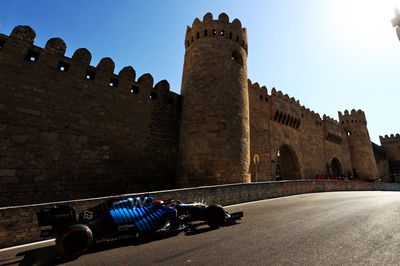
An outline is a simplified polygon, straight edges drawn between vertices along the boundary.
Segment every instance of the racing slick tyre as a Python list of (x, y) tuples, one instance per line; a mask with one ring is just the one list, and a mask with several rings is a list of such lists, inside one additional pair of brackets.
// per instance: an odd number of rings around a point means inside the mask
[(76, 224), (67, 228), (63, 233), (56, 237), (56, 245), (59, 251), (60, 257), (68, 259), (76, 259), (87, 251), (91, 245), (93, 240), (93, 235), (89, 227), (85, 225), (81, 224)]
[(218, 205), (211, 205), (207, 207), (206, 212), (206, 223), (212, 228), (217, 228), (222, 225), (225, 219), (225, 211), (222, 206)]

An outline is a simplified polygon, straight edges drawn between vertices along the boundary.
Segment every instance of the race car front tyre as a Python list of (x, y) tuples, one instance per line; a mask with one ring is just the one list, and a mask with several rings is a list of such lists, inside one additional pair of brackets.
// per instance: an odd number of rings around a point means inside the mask
[(225, 219), (225, 211), (222, 206), (218, 205), (211, 205), (207, 207), (206, 212), (206, 223), (212, 228), (217, 228), (222, 225)]
[(63, 258), (72, 259), (76, 259), (87, 251), (90, 247), (92, 243), (93, 239), (93, 235), (89, 227), (85, 225), (81, 224), (76, 224), (69, 227), (61, 234), (56, 238), (56, 245), (59, 251), (60, 256)]

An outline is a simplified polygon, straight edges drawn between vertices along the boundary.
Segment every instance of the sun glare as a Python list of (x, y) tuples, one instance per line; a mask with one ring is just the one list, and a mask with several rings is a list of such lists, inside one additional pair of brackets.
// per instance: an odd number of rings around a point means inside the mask
[(393, 42), (393, 38), (397, 39), (395, 31), (391, 25), (391, 20), (394, 16), (394, 7), (400, 7), (400, 0), (336, 0), (331, 2), (330, 7), (330, 11), (332, 16), (333, 26), (340, 42), (344, 42), (347, 45), (355, 45), (361, 48), (368, 49), (381, 48)]

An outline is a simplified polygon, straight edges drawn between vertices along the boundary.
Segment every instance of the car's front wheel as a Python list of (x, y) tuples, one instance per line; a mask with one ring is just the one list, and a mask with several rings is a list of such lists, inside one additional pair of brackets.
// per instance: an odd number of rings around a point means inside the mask
[(87, 251), (90, 247), (93, 241), (93, 235), (90, 229), (87, 225), (80, 224), (76, 224), (67, 228), (61, 235), (57, 236), (56, 241), (56, 245), (59, 251), (61, 257), (69, 259), (76, 259)]

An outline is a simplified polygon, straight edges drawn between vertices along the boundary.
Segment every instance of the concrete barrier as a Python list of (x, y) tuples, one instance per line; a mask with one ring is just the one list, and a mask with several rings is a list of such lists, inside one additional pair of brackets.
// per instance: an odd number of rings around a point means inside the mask
[[(223, 205), (227, 205), (265, 199), (306, 193), (336, 191), (372, 191), (376, 190), (389, 191), (400, 191), (400, 184), (390, 183), (379, 183), (344, 181), (333, 181), (297, 180), (295, 181), (259, 182), (260, 183), (233, 184), (214, 186), (180, 189), (164, 191), (151, 192), (150, 194), (157, 199), (178, 199), (185, 202), (204, 201), (209, 204), (217, 203)], [(145, 193), (130, 194), (90, 199), (77, 200), (39, 204), (8, 207), (4, 207), (0, 208), (0, 248), (12, 246), (31, 242), (41, 240), (39, 236), (39, 230), (36, 218), (36, 212), (43, 208), (51, 207), (57, 204), (68, 204), (75, 207), (78, 213), (85, 209), (110, 199), (115, 198), (143, 195)]]

